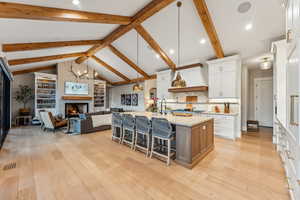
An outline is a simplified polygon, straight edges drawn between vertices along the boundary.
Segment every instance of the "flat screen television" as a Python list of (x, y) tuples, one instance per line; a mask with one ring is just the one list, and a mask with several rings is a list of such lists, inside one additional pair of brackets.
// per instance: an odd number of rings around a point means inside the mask
[(69, 82), (65, 82), (65, 94), (70, 95), (88, 95), (89, 92), (89, 88), (87, 83), (83, 83)]

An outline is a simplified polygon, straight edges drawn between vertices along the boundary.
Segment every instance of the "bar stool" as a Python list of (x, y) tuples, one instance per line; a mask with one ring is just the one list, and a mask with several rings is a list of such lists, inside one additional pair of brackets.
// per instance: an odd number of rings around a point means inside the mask
[(135, 118), (130, 114), (123, 114), (122, 116), (123, 128), (122, 143), (121, 141), (122, 145), (124, 142), (130, 145), (132, 150), (134, 146), (135, 128)]
[[(145, 116), (137, 116), (135, 117), (136, 123), (136, 130), (135, 141), (134, 150), (136, 150), (136, 148), (146, 151), (146, 156), (147, 158), (150, 150), (150, 142), (151, 136), (150, 138), (151, 130), (151, 123), (149, 119)], [(144, 144), (139, 144), (139, 142), (142, 143)]]
[[(118, 113), (114, 112), (113, 114), (112, 112), (112, 140), (116, 139), (119, 140), (119, 144), (120, 142), (121, 144), (122, 138), (123, 133), (122, 135), (123, 130), (122, 123), (122, 116)], [(119, 133), (118, 131), (119, 129)]]
[[(175, 149), (172, 149), (171, 145), (171, 141), (175, 141), (175, 131), (173, 131), (172, 126), (169, 122), (169, 121), (163, 118), (152, 118), (152, 138), (151, 151), (150, 158), (152, 158), (153, 154), (154, 154), (167, 159), (167, 165), (170, 165), (170, 159), (175, 153)], [(162, 143), (158, 142), (156, 147), (155, 144), (155, 139), (162, 141)], [(167, 148), (167, 155), (163, 154), (164, 148)], [(163, 146), (166, 141), (167, 143), (167, 147)], [(161, 151), (156, 151), (158, 149)], [(171, 150), (173, 150), (172, 154)]]

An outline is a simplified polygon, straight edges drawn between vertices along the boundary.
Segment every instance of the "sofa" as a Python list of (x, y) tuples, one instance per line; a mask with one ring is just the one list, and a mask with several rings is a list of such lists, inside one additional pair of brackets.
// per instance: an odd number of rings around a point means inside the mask
[[(80, 121), (80, 129), (81, 134), (89, 133), (106, 130), (112, 129), (111, 128), (111, 112), (105, 111), (99, 111), (101, 112), (88, 113), (84, 114), (80, 114), (79, 116), (81, 120)], [(95, 123), (96, 118), (97, 119), (100, 119), (97, 121), (102, 121), (107, 122), (106, 124), (102, 122), (98, 123), (99, 124)], [(101, 119), (102, 117), (100, 116), (103, 116), (103, 119)], [(109, 117), (110, 119), (108, 119)]]
[(122, 108), (110, 108), (110, 111), (113, 112), (124, 112), (124, 109)]

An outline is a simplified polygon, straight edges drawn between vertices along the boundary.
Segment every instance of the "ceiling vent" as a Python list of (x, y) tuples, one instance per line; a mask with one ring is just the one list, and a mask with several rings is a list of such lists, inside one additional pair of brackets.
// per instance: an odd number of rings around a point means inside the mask
[(241, 3), (238, 7), (238, 9), (237, 9), (239, 13), (244, 13), (248, 12), (251, 8), (252, 6), (250, 2), (248, 1)]

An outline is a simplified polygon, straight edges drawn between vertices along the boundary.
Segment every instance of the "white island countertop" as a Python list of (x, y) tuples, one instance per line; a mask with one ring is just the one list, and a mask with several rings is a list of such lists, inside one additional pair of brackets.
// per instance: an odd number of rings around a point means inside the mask
[(228, 113), (220, 112), (216, 113), (218, 112), (209, 111), (206, 111), (201, 113), (202, 114), (213, 115), (217, 115), (232, 116), (236, 116), (239, 114), (237, 113)]
[(192, 127), (194, 126), (210, 120), (214, 118), (209, 117), (205, 117), (197, 115), (194, 115), (190, 117), (177, 116), (171, 115), (173, 114), (162, 115), (158, 113), (146, 112), (126, 112), (120, 114), (131, 114), (134, 116), (138, 115), (143, 116), (147, 116), (150, 120), (152, 117), (163, 118), (167, 119), (170, 123), (175, 124), (181, 126)]

